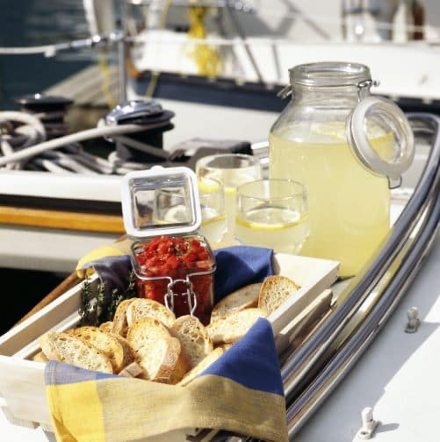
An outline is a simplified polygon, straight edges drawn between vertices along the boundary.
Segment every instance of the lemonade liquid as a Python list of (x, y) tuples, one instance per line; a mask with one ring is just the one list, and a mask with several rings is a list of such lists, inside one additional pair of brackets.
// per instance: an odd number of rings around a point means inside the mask
[[(341, 261), (340, 276), (354, 276), (362, 267), (378, 247), (389, 229), (390, 223), (390, 193), (387, 179), (373, 175), (358, 162), (345, 139), (344, 126), (338, 128), (332, 127), (332, 135), (319, 130), (316, 137), (311, 129), (307, 142), (299, 142), (289, 138), (289, 133), (270, 134), (270, 163), (269, 172), (270, 178), (292, 179), (306, 185), (309, 207), (310, 235), (301, 251), (302, 255)], [(387, 156), (390, 150), (392, 135), (387, 134), (373, 138), (370, 142), (378, 152)]]
[(262, 247), (271, 248), (278, 252), (296, 254), (299, 252), (308, 234), (308, 227), (307, 218), (301, 216), (298, 211), (286, 207), (264, 206), (265, 207), (251, 209), (247, 213), (238, 215), (236, 219), (236, 234), (239, 241), (243, 244)]

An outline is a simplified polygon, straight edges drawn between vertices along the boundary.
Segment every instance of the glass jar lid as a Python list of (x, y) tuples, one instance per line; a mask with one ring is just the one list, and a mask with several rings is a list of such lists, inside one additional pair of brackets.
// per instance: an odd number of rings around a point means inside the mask
[(409, 123), (404, 113), (391, 100), (375, 97), (367, 97), (359, 102), (348, 118), (347, 123), (347, 136), (353, 152), (362, 165), (374, 174), (388, 177), (392, 180), (400, 180), (402, 175), (411, 165), (415, 155), (414, 137)]
[(175, 235), (195, 232), (200, 226), (202, 219), (196, 176), (192, 170), (185, 167), (165, 168), (157, 166), (149, 170), (130, 172), (123, 177), (121, 190), (123, 219), (126, 232), (130, 237), (139, 238), (144, 238), (161, 235)]

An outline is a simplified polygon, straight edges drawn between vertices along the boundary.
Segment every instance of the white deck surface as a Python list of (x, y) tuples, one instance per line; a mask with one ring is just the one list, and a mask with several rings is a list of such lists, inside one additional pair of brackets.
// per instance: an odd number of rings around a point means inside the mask
[[(438, 426), (440, 413), (440, 359), (439, 355), (440, 341), (440, 233), (422, 268), (396, 311), (372, 345), (361, 358), (356, 366), (297, 436), (295, 440), (299, 442), (349, 442), (358, 440), (355, 436), (361, 425), (361, 411), (366, 407), (373, 407), (375, 419), (381, 422), (373, 441), (378, 442), (438, 442), (440, 439)], [(406, 312), (412, 306), (418, 306), (422, 323), (417, 333), (413, 334), (403, 333), (407, 321)]]

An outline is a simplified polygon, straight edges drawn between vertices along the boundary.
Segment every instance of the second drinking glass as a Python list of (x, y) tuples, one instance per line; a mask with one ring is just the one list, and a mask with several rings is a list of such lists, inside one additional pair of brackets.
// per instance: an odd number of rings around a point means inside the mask
[(237, 154), (219, 154), (201, 158), (196, 165), (196, 172), (199, 178), (210, 178), (215, 179), (223, 183), (225, 194), (225, 207), (228, 231), (223, 241), (227, 244), (231, 244), (235, 242), (236, 195), (238, 187), (248, 182), (261, 179), (262, 175), (261, 165), (258, 158), (249, 155)]
[(306, 190), (302, 184), (290, 180), (280, 179), (264, 179), (245, 184), (239, 187), (237, 198), (237, 214), (236, 231), (239, 241), (243, 244), (271, 248), (278, 252), (298, 254), (309, 234)]

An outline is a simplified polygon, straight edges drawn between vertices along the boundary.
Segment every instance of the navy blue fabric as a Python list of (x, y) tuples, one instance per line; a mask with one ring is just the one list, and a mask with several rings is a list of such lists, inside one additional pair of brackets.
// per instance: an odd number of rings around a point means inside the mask
[(215, 303), (234, 291), (246, 285), (263, 282), (266, 277), (274, 274), (272, 263), (273, 250), (271, 249), (247, 246), (234, 246), (214, 251), (217, 268), (215, 275), (215, 283), (214, 287)]
[[(214, 253), (217, 267), (215, 274), (214, 285), (215, 303), (234, 291), (242, 287), (250, 284), (262, 282), (266, 277), (274, 274), (272, 263), (273, 250), (264, 248), (245, 246), (234, 246), (216, 250)], [(99, 278), (102, 282), (106, 282), (105, 291), (106, 302), (110, 300), (112, 289), (117, 288), (120, 293), (124, 292), (125, 287), (128, 275), (132, 268), (130, 257), (126, 255), (122, 256), (113, 256), (90, 262), (83, 268), (94, 268)]]
[(215, 362), (199, 375), (201, 376), (209, 374), (228, 378), (248, 388), (276, 394), (284, 396), (283, 385), (271, 325), (265, 318), (259, 318), (250, 330)]

